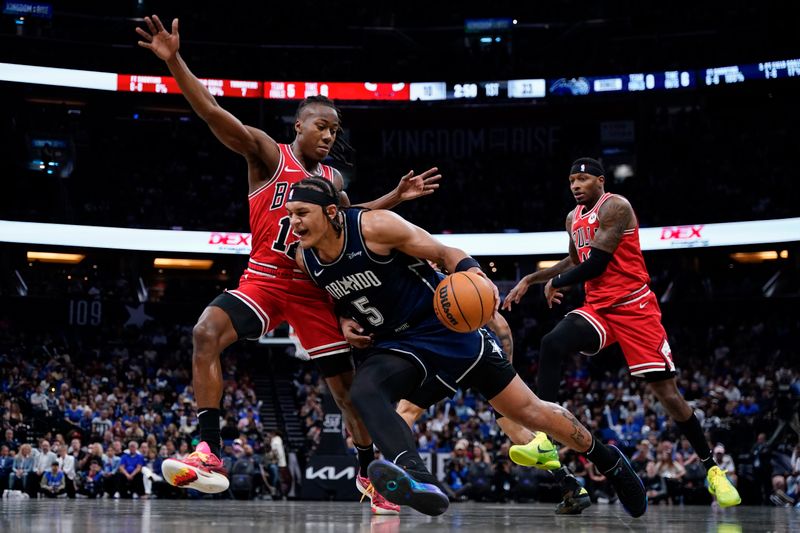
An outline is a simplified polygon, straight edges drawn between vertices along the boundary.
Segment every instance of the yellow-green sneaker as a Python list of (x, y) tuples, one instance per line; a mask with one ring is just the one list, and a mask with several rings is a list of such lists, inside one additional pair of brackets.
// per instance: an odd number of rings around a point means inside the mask
[(727, 478), (724, 472), (718, 466), (714, 466), (707, 472), (708, 488), (709, 492), (716, 497), (718, 505), (723, 508), (737, 505), (741, 503), (741, 498), (737, 490)]
[(509, 451), (509, 456), (514, 463), (524, 466), (534, 467), (545, 470), (555, 470), (561, 467), (561, 466), (556, 448), (544, 432), (536, 432), (534, 439), (526, 445), (512, 445)]
[(570, 515), (581, 514), (583, 510), (591, 506), (590, 497), (588, 491), (584, 488), (580, 487), (575, 491), (569, 491), (562, 495), (562, 501), (556, 506), (555, 514)]

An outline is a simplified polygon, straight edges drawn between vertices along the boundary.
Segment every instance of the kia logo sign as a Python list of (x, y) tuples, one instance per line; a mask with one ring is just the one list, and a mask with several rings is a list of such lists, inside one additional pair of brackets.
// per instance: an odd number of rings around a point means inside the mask
[(704, 226), (702, 225), (694, 225), (692, 226), (680, 226), (666, 227), (662, 228), (660, 239), (662, 240), (677, 240), (702, 239), (701, 232)]
[(312, 480), (317, 479), (326, 480), (353, 479), (356, 477), (356, 471), (355, 467), (347, 467), (338, 472), (335, 466), (325, 466), (316, 470), (310, 465), (306, 470), (306, 480)]
[(250, 240), (251, 242), (252, 235), (248, 233), (221, 233), (213, 232), (210, 236), (208, 243), (212, 245), (239, 246), (251, 246)]

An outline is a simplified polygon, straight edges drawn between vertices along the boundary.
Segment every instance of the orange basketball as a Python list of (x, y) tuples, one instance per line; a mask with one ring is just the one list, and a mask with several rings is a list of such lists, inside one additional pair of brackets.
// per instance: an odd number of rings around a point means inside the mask
[(483, 326), (491, 319), (494, 311), (494, 292), (489, 282), (484, 278), (475, 273), (465, 271), (452, 274), (444, 278), (436, 288), (433, 301), (435, 313), (441, 322), (450, 330), (463, 333), (474, 331)]

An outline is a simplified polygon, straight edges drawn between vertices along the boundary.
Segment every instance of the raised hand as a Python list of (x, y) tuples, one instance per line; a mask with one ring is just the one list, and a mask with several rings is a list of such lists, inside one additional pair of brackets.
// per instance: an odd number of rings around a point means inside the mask
[(138, 41), (138, 45), (144, 48), (151, 50), (156, 56), (165, 61), (169, 61), (175, 57), (179, 49), (179, 44), (178, 20), (176, 17), (172, 22), (172, 32), (167, 32), (156, 14), (151, 17), (145, 17), (144, 20), (148, 27), (149, 32), (139, 27), (135, 30), (145, 41)]
[(544, 292), (547, 303), (549, 308), (552, 308), (554, 303), (556, 304), (560, 304), (563, 298), (563, 293), (559, 289), (552, 287), (552, 279), (546, 283), (544, 288)]
[(521, 299), (527, 292), (530, 286), (530, 285), (525, 276), (518, 283), (507, 295), (502, 305), (502, 309), (507, 310), (511, 310), (511, 305), (519, 303)]
[(441, 185), (436, 182), (442, 178), (441, 174), (438, 174), (438, 168), (434, 167), (416, 176), (413, 170), (401, 178), (397, 188), (400, 200), (405, 201), (414, 199), (431, 194)]

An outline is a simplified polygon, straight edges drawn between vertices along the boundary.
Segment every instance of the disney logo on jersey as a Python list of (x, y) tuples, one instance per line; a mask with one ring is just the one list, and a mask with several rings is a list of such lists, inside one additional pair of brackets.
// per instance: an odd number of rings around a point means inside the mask
[(349, 275), (343, 277), (326, 285), (325, 288), (335, 299), (340, 299), (354, 292), (360, 291), (372, 287), (380, 287), (382, 283), (375, 273), (368, 269), (367, 271)]
[(358, 250), (360, 251), (352, 252), (348, 252), (346, 255), (348, 260), (352, 260), (354, 258), (362, 255), (362, 251)]
[(217, 246), (220, 251), (225, 250), (239, 253), (244, 252), (248, 252), (251, 248), (252, 234), (248, 233), (231, 233), (211, 232), (207, 243), (213, 246)]

